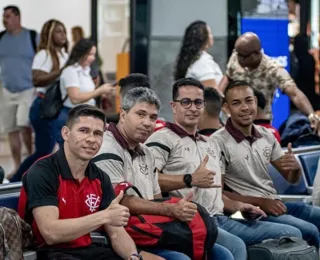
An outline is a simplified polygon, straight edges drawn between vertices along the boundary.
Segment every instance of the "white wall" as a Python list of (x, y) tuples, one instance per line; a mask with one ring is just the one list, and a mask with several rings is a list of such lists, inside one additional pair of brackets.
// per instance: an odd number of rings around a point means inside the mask
[(227, 0), (153, 0), (151, 9), (152, 13), (151, 26), (151, 36), (182, 36), (186, 27), (195, 20), (200, 19), (208, 23), (212, 29), (213, 34), (217, 37), (222, 36), (227, 36)]
[[(71, 27), (78, 25), (82, 26), (87, 37), (91, 34), (90, 28), (91, 22), (91, 14), (90, 0), (21, 0), (0, 0), (1, 15), (5, 6), (10, 5), (15, 5), (19, 7), (21, 12), (22, 25), (27, 28), (34, 29), (40, 33), (42, 26), (47, 20), (52, 19), (57, 19), (64, 23), (66, 27), (69, 40), (71, 39)], [(4, 29), (2, 21), (0, 25), (0, 30)]]

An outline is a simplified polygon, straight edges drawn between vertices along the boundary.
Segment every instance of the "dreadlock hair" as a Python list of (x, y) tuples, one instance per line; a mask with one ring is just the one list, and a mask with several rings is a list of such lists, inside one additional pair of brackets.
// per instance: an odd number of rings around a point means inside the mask
[[(56, 27), (56, 26), (61, 25), (64, 29), (66, 32), (66, 29), (63, 23), (57, 20), (53, 19), (52, 19), (50, 20), (49, 20), (43, 25), (40, 36), (40, 41), (38, 49), (38, 51), (42, 50), (46, 50), (50, 55), (52, 59), (52, 71), (58, 70), (60, 67), (59, 59), (57, 51), (53, 41), (53, 34)], [(68, 52), (68, 41), (61, 47), (64, 48), (65, 52)]]

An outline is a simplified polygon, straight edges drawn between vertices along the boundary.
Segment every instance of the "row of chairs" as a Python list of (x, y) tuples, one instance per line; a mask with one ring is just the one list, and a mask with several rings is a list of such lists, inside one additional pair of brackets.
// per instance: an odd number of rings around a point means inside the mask
[[(270, 165), (269, 169), (269, 173), (275, 183), (275, 187), (277, 191), (285, 201), (296, 200), (301, 200), (307, 202), (312, 201), (309, 199), (313, 189), (313, 184), (317, 169), (318, 163), (320, 156), (320, 146), (309, 146), (311, 147), (297, 148), (293, 149), (295, 156), (300, 164), (302, 168), (302, 176), (298, 184), (294, 185), (288, 183), (274, 167)], [(21, 181), (20, 183), (4, 184), (0, 186), (0, 206), (5, 207), (11, 208), (17, 210), (21, 186)], [(107, 243), (106, 237), (99, 233), (94, 232), (90, 234), (94, 242), (101, 243)], [(24, 260), (35, 260), (37, 259), (35, 251), (28, 251), (24, 253)]]

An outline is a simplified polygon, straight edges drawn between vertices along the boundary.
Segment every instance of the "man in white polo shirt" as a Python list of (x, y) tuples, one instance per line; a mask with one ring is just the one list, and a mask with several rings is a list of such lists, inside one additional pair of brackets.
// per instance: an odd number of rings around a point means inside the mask
[(265, 213), (258, 208), (250, 204), (230, 200), (226, 197), (223, 198), (221, 187), (223, 185), (219, 162), (219, 155), (212, 140), (197, 133), (197, 128), (200, 116), (204, 108), (204, 88), (200, 82), (191, 78), (177, 80), (173, 86), (173, 100), (171, 103), (175, 123), (167, 123), (165, 127), (152, 134), (148, 139), (146, 143), (151, 150), (155, 158), (156, 166), (160, 171), (159, 178), (160, 187), (163, 192), (169, 192), (173, 195), (183, 197), (191, 191), (194, 193), (193, 200), (207, 209), (219, 228), (217, 243), (225, 247), (230, 250), (236, 260), (243, 260), (247, 259), (246, 247), (245, 243), (248, 245), (258, 243), (265, 239), (276, 238), (285, 235), (301, 237), (301, 232), (296, 228), (290, 226), (259, 221), (237, 221), (223, 215), (224, 211), (232, 214), (236, 212), (260, 214), (265, 217)]
[[(160, 101), (153, 90), (143, 87), (136, 87), (128, 92), (123, 98), (121, 108), (120, 119), (118, 125), (112, 123), (108, 125), (108, 130), (104, 134), (103, 143), (101, 148), (94, 160), (97, 166), (110, 176), (113, 187), (124, 181), (128, 182), (138, 188), (144, 200), (138, 197), (133, 193), (128, 193), (121, 202), (122, 205), (126, 205), (129, 209), (131, 214), (145, 214), (160, 215), (174, 217), (182, 221), (188, 221), (192, 220), (196, 212), (196, 205), (183, 198), (178, 204), (157, 203), (148, 201), (157, 198), (161, 198), (161, 192), (158, 181), (158, 173), (155, 167), (155, 160), (148, 147), (142, 144), (153, 132), (156, 125), (156, 121), (160, 107)], [(189, 257), (181, 253), (173, 251), (156, 249), (149, 251), (168, 260), (188, 260)], [(214, 245), (212, 252), (212, 259), (232, 260), (233, 258), (230, 252), (226, 249), (218, 245)]]
[(295, 202), (283, 203), (277, 193), (272, 180), (268, 173), (268, 166), (270, 162), (282, 175), (285, 179), (291, 183), (297, 183), (301, 175), (301, 169), (292, 152), (291, 144), (288, 145), (288, 152), (285, 154), (272, 133), (266, 128), (253, 124), (257, 111), (257, 99), (254, 94), (253, 88), (246, 82), (242, 81), (236, 81), (229, 84), (225, 91), (225, 103), (231, 115), (227, 122), (226, 126), (213, 134), (210, 138), (216, 144), (219, 149), (220, 159), (222, 171), (225, 172), (225, 183), (227, 191), (224, 192), (229, 198), (258, 206), (269, 215), (265, 221), (285, 224), (294, 226), (300, 230), (305, 240), (311, 245), (319, 247), (320, 208), (311, 206), (304, 203)]

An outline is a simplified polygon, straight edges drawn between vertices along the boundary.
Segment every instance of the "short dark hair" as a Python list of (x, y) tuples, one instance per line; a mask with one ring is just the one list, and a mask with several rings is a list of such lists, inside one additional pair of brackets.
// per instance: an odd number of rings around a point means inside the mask
[(4, 11), (11, 10), (13, 14), (17, 15), (15, 16), (20, 16), (20, 10), (17, 6), (11, 5), (4, 7), (3, 11), (4, 9)]
[(85, 116), (91, 116), (95, 118), (100, 119), (105, 125), (106, 120), (105, 113), (104, 115), (103, 111), (94, 106), (86, 104), (81, 104), (71, 109), (68, 114), (68, 118), (66, 124), (70, 129), (80, 117)]
[(183, 78), (176, 80), (173, 85), (172, 96), (173, 100), (177, 100), (176, 99), (179, 95), (179, 90), (181, 87), (188, 86), (192, 86), (197, 87), (202, 90), (204, 91), (204, 87), (201, 83), (201, 82), (193, 78)]
[(222, 104), (222, 99), (220, 95), (216, 89), (211, 87), (207, 87), (204, 91), (205, 109), (205, 110), (207, 113), (209, 115), (213, 117), (217, 117), (220, 115)]
[(118, 84), (119, 84), (120, 88), (120, 93), (122, 97), (124, 97), (126, 93), (130, 90), (134, 88), (139, 87), (151, 88), (150, 85), (148, 76), (145, 75), (140, 73), (132, 73), (127, 76), (121, 79), (120, 80)]
[(226, 102), (227, 94), (231, 89), (238, 87), (246, 86), (252, 89), (253, 90), (252, 86), (247, 82), (245, 81), (231, 81), (227, 86), (224, 92), (225, 100)]
[(261, 91), (254, 89), (254, 94), (257, 98), (257, 106), (261, 109), (263, 110), (265, 108), (266, 104), (266, 100), (264, 95)]

